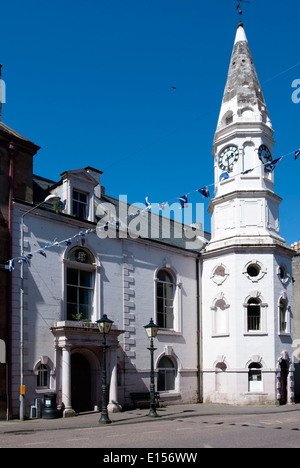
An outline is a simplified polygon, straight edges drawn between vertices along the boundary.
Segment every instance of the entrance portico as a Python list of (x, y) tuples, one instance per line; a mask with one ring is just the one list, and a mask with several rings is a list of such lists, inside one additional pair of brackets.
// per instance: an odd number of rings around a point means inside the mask
[[(85, 411), (90, 411), (101, 406), (101, 372), (102, 336), (99, 332), (97, 324), (93, 323), (76, 321), (62, 321), (60, 322), (55, 322), (51, 330), (55, 338), (56, 360), (56, 367), (61, 371), (56, 373), (58, 378), (57, 387), (59, 390), (59, 403), (62, 405), (64, 417), (74, 416), (76, 412)], [(120, 411), (120, 406), (118, 402), (117, 375), (117, 351), (119, 347), (118, 336), (124, 332), (113, 327), (110, 333), (106, 338), (109, 347), (107, 351), (107, 365), (109, 380), (109, 400), (108, 411), (113, 412)]]

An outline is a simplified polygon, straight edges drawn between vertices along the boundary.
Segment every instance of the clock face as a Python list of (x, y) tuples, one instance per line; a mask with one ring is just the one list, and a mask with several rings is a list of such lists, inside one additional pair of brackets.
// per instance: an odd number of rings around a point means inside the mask
[(271, 161), (272, 160), (272, 156), (270, 151), (266, 145), (261, 145), (259, 148), (258, 153), (259, 157), (263, 164), (265, 164)]
[(228, 172), (232, 172), (234, 164), (238, 161), (239, 155), (239, 151), (237, 147), (233, 145), (230, 145), (223, 150), (219, 156), (218, 162), (219, 168)]

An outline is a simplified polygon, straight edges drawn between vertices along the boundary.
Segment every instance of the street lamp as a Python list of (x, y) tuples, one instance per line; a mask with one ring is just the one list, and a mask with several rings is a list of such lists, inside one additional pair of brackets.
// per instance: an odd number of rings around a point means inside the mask
[(145, 326), (144, 327), (146, 331), (148, 338), (150, 338), (150, 347), (147, 349), (150, 351), (151, 361), (150, 384), (150, 410), (148, 416), (153, 417), (158, 417), (156, 410), (155, 399), (155, 392), (154, 369), (154, 351), (158, 348), (154, 348), (153, 342), (153, 338), (157, 337), (157, 333), (159, 328), (153, 321), (151, 317), (149, 324)]
[[(21, 259), (20, 272), (20, 401), (19, 416), (21, 421), (24, 421), (25, 417), (25, 396), (24, 373), (24, 263)], [(53, 195), (48, 195), (43, 201), (24, 213), (21, 217), (21, 258), (25, 257), (24, 256), (24, 217), (42, 205), (46, 203), (50, 203), (54, 204), (60, 201), (60, 197)]]
[(102, 403), (101, 416), (98, 423), (105, 424), (110, 424), (111, 422), (108, 415), (107, 406), (108, 403), (107, 398), (107, 380), (106, 373), (107, 375), (106, 364), (106, 349), (110, 347), (106, 345), (106, 335), (110, 333), (112, 325), (114, 322), (108, 318), (105, 313), (102, 318), (96, 321), (100, 332), (103, 336), (102, 349)]

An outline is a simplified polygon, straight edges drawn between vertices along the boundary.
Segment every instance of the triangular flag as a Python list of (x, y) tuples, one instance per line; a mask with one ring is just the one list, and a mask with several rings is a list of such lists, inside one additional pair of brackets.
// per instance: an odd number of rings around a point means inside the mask
[(46, 257), (47, 257), (46, 253), (41, 249), (42, 250), (39, 250), (36, 252), (43, 256)]
[(281, 161), (282, 157), (278, 158), (266, 164), (265, 165), (265, 171), (271, 173), (272, 173), (279, 162)]
[(183, 209), (187, 207), (188, 203), (187, 195), (182, 195), (184, 196), (178, 197), (178, 201), (179, 200), (181, 204), (181, 208)]
[(198, 192), (204, 196), (202, 197), (209, 198), (210, 196), (210, 195), (208, 187), (206, 187), (208, 186), (204, 187), (200, 189), (198, 189)]

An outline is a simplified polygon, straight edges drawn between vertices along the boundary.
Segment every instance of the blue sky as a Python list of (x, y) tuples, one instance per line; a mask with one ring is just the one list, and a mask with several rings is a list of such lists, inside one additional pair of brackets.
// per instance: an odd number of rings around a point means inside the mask
[[(121, 194), (126, 194), (130, 203), (143, 202), (146, 195), (152, 202), (160, 203), (177, 197), (213, 182), (212, 145), (239, 17), (234, 0), (26, 0), (1, 1), (0, 61), (3, 65), (2, 77), (6, 85), (6, 102), (3, 106), (2, 117), (5, 123), (42, 147), (34, 159), (34, 173), (58, 181), (63, 171), (92, 165), (103, 171), (102, 182), (108, 194), (117, 198)], [(252, 0), (243, 6), (243, 22), (274, 129), (276, 142), (274, 157), (285, 155), (300, 148), (299, 116), (300, 104), (292, 102), (292, 83), (300, 78), (299, 22), (300, 1), (292, 0), (287, 3), (277, 0)], [(299, 188), (300, 162), (289, 155), (275, 168), (275, 192), (283, 198), (280, 211), (281, 233), (288, 243), (300, 240), (300, 192)], [(205, 203), (205, 213), (209, 204), (196, 193), (189, 202)], [(210, 216), (205, 214), (205, 229), (210, 231)]]

